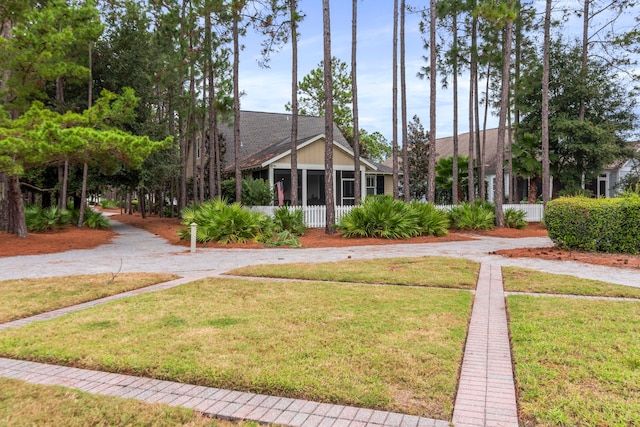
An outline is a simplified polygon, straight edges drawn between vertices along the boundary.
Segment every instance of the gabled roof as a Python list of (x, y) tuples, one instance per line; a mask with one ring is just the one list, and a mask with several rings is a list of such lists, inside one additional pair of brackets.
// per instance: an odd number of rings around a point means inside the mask
[[(240, 111), (240, 137), (241, 141), (240, 154), (240, 164), (242, 169), (246, 169), (256, 167), (269, 160), (285, 154), (290, 149), (291, 129), (291, 114), (245, 111)], [(310, 140), (324, 135), (325, 128), (324, 117), (314, 116), (298, 116), (298, 146)], [(232, 117), (227, 121), (219, 124), (220, 133), (224, 136), (227, 146), (225, 157), (225, 164), (230, 165), (234, 164), (235, 159), (233, 147), (233, 124)], [(351, 147), (334, 123), (334, 143), (340, 146), (347, 151), (351, 153)]]

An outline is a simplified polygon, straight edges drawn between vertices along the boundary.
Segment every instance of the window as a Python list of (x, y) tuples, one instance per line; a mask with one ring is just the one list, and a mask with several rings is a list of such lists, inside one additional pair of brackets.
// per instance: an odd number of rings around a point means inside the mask
[(369, 195), (375, 195), (376, 193), (376, 176), (367, 175), (366, 178), (366, 194)]

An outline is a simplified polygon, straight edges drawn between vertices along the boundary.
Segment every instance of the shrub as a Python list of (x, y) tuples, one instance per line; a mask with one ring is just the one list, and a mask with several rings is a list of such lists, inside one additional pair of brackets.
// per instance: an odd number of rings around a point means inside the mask
[(527, 212), (512, 208), (504, 210), (504, 217), (505, 227), (510, 228), (524, 229), (527, 225), (526, 217), (526, 213)]
[(37, 205), (29, 205), (25, 207), (25, 219), (28, 231), (47, 231), (64, 226), (69, 225), (72, 220), (72, 213), (68, 210), (62, 210), (55, 206), (44, 208)]
[(610, 199), (591, 199), (583, 197), (561, 198), (549, 202), (545, 211), (544, 220), (549, 236), (557, 246), (563, 249), (615, 253), (625, 253), (636, 254), (640, 253), (640, 196), (634, 195)]
[[(242, 205), (247, 206), (270, 206), (273, 200), (273, 191), (268, 181), (261, 179), (253, 179), (243, 179), (242, 184)], [(223, 199), (231, 200), (235, 200), (235, 189), (236, 181), (234, 177), (223, 181), (221, 184)]]
[(407, 204), (399, 200), (395, 200), (390, 196), (386, 195), (368, 196), (361, 205), (354, 208), (340, 219), (337, 227), (345, 237), (380, 237), (394, 239), (401, 239), (413, 237), (419, 235), (418, 222), (418, 213)]
[(85, 209), (84, 216), (84, 220), (83, 224), (90, 228), (97, 229), (104, 229), (109, 228), (110, 225), (108, 219), (99, 212), (97, 212), (91, 209)]
[(224, 199), (218, 199), (190, 207), (185, 208), (182, 213), (182, 223), (188, 229), (180, 232), (181, 238), (186, 239), (191, 237), (190, 223), (197, 223), (196, 240), (202, 243), (213, 241), (224, 244), (232, 242), (245, 242), (251, 239), (258, 240), (271, 236), (273, 225), (271, 218), (259, 212), (251, 212), (245, 209), (238, 203), (228, 204)]
[(436, 208), (433, 204), (415, 201), (410, 204), (417, 216), (417, 221), (418, 233), (421, 235), (425, 235), (442, 236), (448, 234), (449, 219), (446, 212)]
[(100, 202), (100, 206), (104, 209), (115, 209), (119, 208), (119, 204), (117, 201), (108, 199), (105, 199)]
[(284, 206), (282, 206), (274, 210), (274, 217), (275, 231), (278, 232), (288, 231), (294, 235), (300, 236), (304, 235), (306, 228), (304, 222), (304, 213), (302, 208), (291, 208)]
[(466, 202), (452, 207), (448, 214), (449, 219), (452, 227), (456, 229), (485, 230), (495, 228), (495, 222), (494, 205), (489, 202), (476, 202), (474, 205)]
[(283, 230), (270, 238), (266, 239), (264, 243), (269, 246), (279, 246), (300, 247), (302, 246), (299, 237), (291, 232), (286, 230)]

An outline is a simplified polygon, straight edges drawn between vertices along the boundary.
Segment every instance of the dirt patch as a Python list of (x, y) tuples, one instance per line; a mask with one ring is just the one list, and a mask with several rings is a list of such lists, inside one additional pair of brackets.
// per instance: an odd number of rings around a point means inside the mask
[[(54, 253), (75, 249), (90, 249), (109, 242), (117, 235), (112, 231), (70, 227), (63, 229), (45, 233), (30, 233), (28, 238), (21, 238), (5, 233), (0, 233), (0, 257)], [(479, 235), (505, 238), (546, 237), (547, 233), (543, 225), (536, 223), (531, 223), (523, 230), (505, 228), (482, 231), (450, 232), (447, 236), (437, 237), (428, 236), (399, 240), (365, 238), (345, 239), (340, 234), (326, 235), (323, 229), (309, 229), (301, 239), (303, 247), (310, 248), (425, 243), (474, 240)], [(497, 251), (493, 254), (509, 257), (530, 257), (553, 260), (567, 260), (614, 267), (640, 269), (640, 255), (602, 254), (569, 251), (553, 248), (527, 248)], [(122, 215), (117, 211), (111, 211), (113, 219), (148, 231), (166, 240), (171, 244), (187, 248), (191, 242), (179, 240), (178, 231), (185, 229), (177, 218), (161, 218), (153, 216), (143, 219), (139, 214), (129, 215)], [(210, 242), (206, 247), (225, 248), (268, 248), (264, 245), (254, 242), (222, 245)]]

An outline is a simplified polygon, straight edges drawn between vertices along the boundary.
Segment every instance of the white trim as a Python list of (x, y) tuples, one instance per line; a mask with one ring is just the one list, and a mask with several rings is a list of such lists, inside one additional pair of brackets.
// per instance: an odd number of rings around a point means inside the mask
[[(264, 168), (291, 154), (291, 149), (290, 149), (262, 163), (260, 166)], [(321, 139), (325, 138), (325, 134), (320, 134), (305, 141), (301, 143), (297, 146), (297, 149), (300, 150), (309, 145)], [(338, 148), (352, 157), (354, 157), (354, 154), (352, 150), (339, 144), (334, 140), (333, 142), (333, 146)], [(378, 170), (376, 166), (367, 160), (361, 157), (360, 161), (365, 165), (370, 167), (374, 171)], [(323, 170), (325, 165), (322, 165)], [(290, 169), (290, 163), (289, 166)]]

